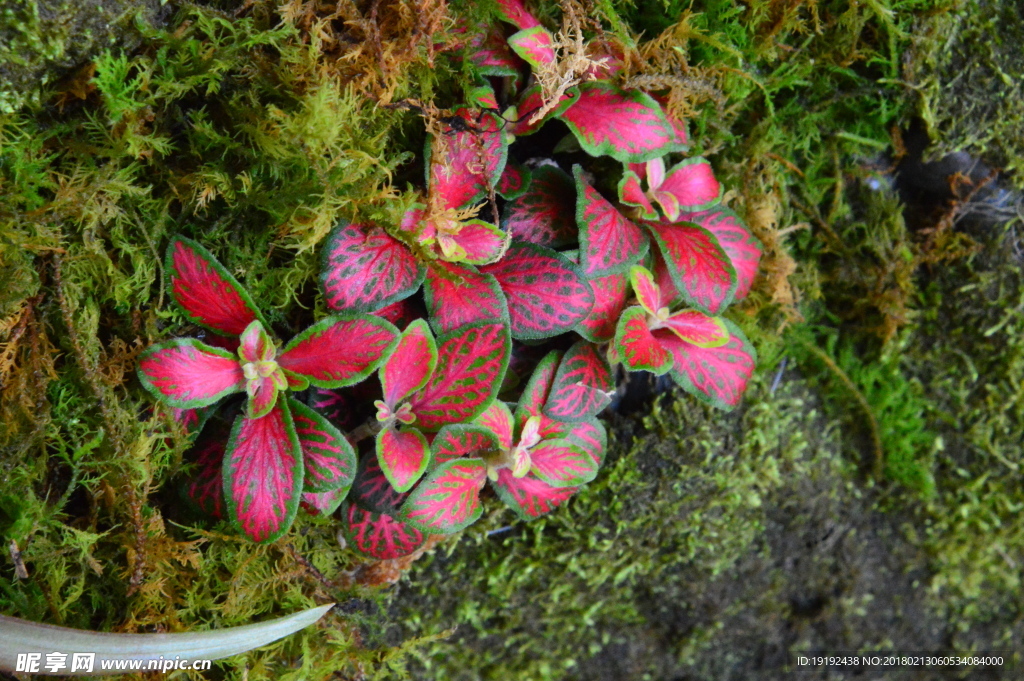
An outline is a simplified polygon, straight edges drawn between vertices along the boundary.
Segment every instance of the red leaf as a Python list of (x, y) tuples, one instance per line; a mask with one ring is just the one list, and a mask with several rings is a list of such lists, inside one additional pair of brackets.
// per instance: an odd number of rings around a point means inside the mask
[(411, 526), (385, 514), (371, 512), (349, 503), (342, 512), (344, 533), (347, 539), (356, 550), (369, 557), (380, 560), (389, 560), (410, 555), (425, 544), (428, 536)]
[(675, 198), (671, 210), (664, 204), (662, 205), (669, 222), (678, 221), (680, 210), (694, 211), (708, 208), (720, 201), (721, 187), (714, 175), (710, 164), (703, 158), (696, 157), (684, 160), (669, 170), (660, 186), (654, 188), (656, 197), (665, 192)]
[(514, 432), (513, 417), (507, 405), (503, 401), (495, 400), (486, 410), (477, 417), (473, 423), (492, 435), (498, 448), (505, 450), (510, 449), (513, 445)]
[(273, 377), (263, 377), (247, 381), (246, 390), (249, 398), (246, 407), (246, 413), (249, 419), (258, 419), (266, 415), (276, 405), (279, 389)]
[(446, 424), (470, 421), (486, 408), (497, 392), (507, 367), (511, 346), (506, 327), (502, 323), (483, 322), (467, 325), (442, 336), (439, 340), (437, 368), (425, 387), (411, 399), (411, 407), (417, 418), (417, 426), (425, 430), (436, 430)]
[(396, 408), (401, 401), (424, 386), (436, 367), (438, 354), (435, 340), (424, 320), (415, 320), (403, 333), (394, 351), (383, 364), (380, 370), (380, 378), (383, 388), (384, 401), (392, 409)]
[(412, 295), (423, 281), (424, 269), (406, 246), (379, 227), (342, 222), (331, 231), (323, 251), (320, 279), (328, 309), (347, 312), (372, 312)]
[(568, 440), (584, 451), (592, 458), (594, 465), (598, 468), (602, 465), (607, 444), (607, 433), (601, 422), (593, 417), (583, 421), (572, 423), (564, 423), (556, 421), (550, 421), (543, 427), (547, 432), (546, 437), (553, 438), (562, 438)]
[(204, 434), (186, 457), (187, 461), (196, 463), (196, 467), (190, 475), (185, 490), (187, 497), (204, 513), (218, 519), (224, 518), (223, 469), (223, 461), (227, 444), (222, 432), (217, 432), (213, 437)]
[(357, 463), (356, 455), (351, 445), (341, 432), (327, 421), (324, 417), (295, 399), (288, 399), (289, 406), (293, 414), (295, 428), (303, 454), (304, 472), (303, 492), (322, 493), (333, 491), (341, 491), (341, 500), (346, 495), (355, 478)]
[[(442, 464), (454, 459), (467, 458), (489, 451), (501, 448), (498, 438), (486, 427), (464, 424), (452, 424), (445, 426), (439, 431), (432, 444), (431, 449), (434, 465)], [(502, 403), (495, 401), (481, 416), (477, 417), (475, 423), (480, 423), (495, 406)], [(509, 424), (512, 417), (509, 413)]]
[(653, 274), (643, 266), (634, 266), (630, 272), (630, 282), (640, 304), (650, 315), (658, 315), (666, 303), (662, 296)]
[(317, 387), (336, 388), (354, 384), (362, 380), (376, 369), (380, 363), (394, 348), (399, 334), (393, 325), (381, 318), (367, 315), (330, 316), (309, 327), (289, 342), (278, 359), (279, 365), (287, 372), (301, 376)]
[(432, 204), (439, 210), (462, 209), (478, 202), (498, 180), (506, 163), (508, 144), (507, 137), (503, 129), (504, 121), (496, 114), (463, 108), (457, 110), (454, 115), (463, 121), (458, 127), (449, 127), (444, 134), (429, 142), (428, 176), (427, 180)]
[(396, 492), (406, 492), (420, 479), (430, 462), (430, 448), (423, 434), (417, 428), (410, 428), (399, 431), (393, 426), (388, 426), (379, 432), (376, 438), (376, 448), (378, 461), (382, 470)]
[(512, 335), (518, 339), (535, 339), (551, 337), (571, 330), (590, 314), (593, 303), (593, 292), (579, 268), (564, 256), (552, 250), (532, 244), (514, 243), (500, 262), (481, 268), (483, 273), (494, 275), (508, 300)]
[(276, 354), (276, 349), (272, 340), (259, 321), (255, 320), (248, 325), (239, 338), (238, 354), (242, 362), (253, 362), (273, 360)]
[(671, 374), (676, 383), (705, 402), (723, 409), (730, 410), (739, 404), (756, 364), (756, 353), (738, 327), (728, 320), (723, 320), (730, 333), (730, 337), (726, 345), (713, 348), (702, 348), (685, 342), (667, 330), (656, 331), (658, 340), (673, 354), (674, 364)]
[(301, 497), (300, 506), (312, 515), (319, 515), (328, 516), (334, 513), (345, 499), (348, 492), (348, 488), (340, 488), (321, 493), (303, 492)]
[(588, 183), (580, 166), (574, 166), (577, 190), (576, 222), (579, 228), (580, 252), (580, 263), (589, 277), (602, 276), (627, 270), (647, 253), (649, 246), (647, 235), (636, 225), (626, 218), (606, 199)]
[(442, 257), (447, 261), (466, 263), (474, 265), (482, 265), (494, 262), (501, 258), (509, 243), (509, 237), (499, 227), (482, 220), (471, 220), (460, 223), (458, 233), (450, 236), (456, 246), (458, 255), (454, 257)]
[(684, 299), (677, 289), (670, 273), (664, 259), (656, 248), (652, 253), (652, 272), (659, 289), (661, 298), (670, 309), (675, 308), (684, 303)]
[(693, 223), (709, 231), (716, 239), (728, 257), (736, 272), (738, 281), (734, 300), (739, 300), (745, 297), (749, 292), (757, 272), (760, 257), (762, 252), (760, 243), (748, 230), (736, 213), (723, 207), (696, 213), (682, 213), (679, 221)]
[(572, 130), (584, 151), (593, 156), (608, 155), (622, 162), (642, 162), (669, 152), (681, 150), (676, 142), (676, 133), (657, 102), (647, 94), (636, 90), (622, 91), (607, 81), (590, 81), (579, 86), (580, 93), (575, 104), (562, 113), (561, 117)]
[(625, 306), (627, 298), (627, 276), (623, 273), (589, 280), (595, 297), (594, 305), (589, 315), (576, 329), (579, 334), (591, 342), (602, 343), (609, 341), (614, 337), (617, 322)]
[(531, 467), (530, 473), (553, 487), (577, 487), (593, 480), (599, 468), (591, 456), (567, 439), (546, 439), (530, 450)]
[(252, 321), (262, 318), (251, 298), (232, 275), (220, 264), (208, 250), (192, 240), (178, 237), (169, 244), (165, 266), (168, 279), (168, 288), (173, 299), (182, 309), (189, 320), (220, 334), (235, 336), (240, 335)]
[(433, 327), (440, 333), (445, 333), (469, 323), (488, 320), (508, 321), (508, 305), (497, 281), (493, 276), (481, 273), (471, 266), (446, 263), (442, 261), (435, 261), (428, 270), (424, 286), (424, 297)]
[(374, 312), (373, 314), (387, 320), (399, 329), (403, 329), (419, 316), (416, 310), (409, 300), (404, 299), (379, 309)]
[(631, 371), (645, 370), (660, 375), (668, 372), (672, 365), (672, 356), (652, 334), (648, 327), (646, 311), (638, 305), (625, 310), (619, 321), (614, 342), (615, 349), (624, 365)]
[(534, 84), (526, 89), (520, 96), (515, 105), (505, 115), (506, 119), (514, 122), (508, 123), (508, 132), (517, 137), (527, 136), (534, 133), (547, 121), (560, 115), (578, 100), (578, 88), (571, 88), (564, 94), (555, 107), (546, 113), (539, 120), (534, 120), (535, 115), (542, 109), (545, 103), (542, 96), (542, 90), (539, 84)]
[(483, 511), (478, 495), (487, 480), (487, 467), (481, 459), (456, 459), (443, 464), (429, 474), (423, 481), (408, 497), (401, 508), (400, 517), (408, 524), (430, 534), (448, 534), (460, 531), (477, 520)]
[(230, 517), (248, 537), (258, 542), (270, 542), (279, 538), (290, 528), (298, 508), (303, 484), (302, 450), (285, 400), (280, 400), (275, 408), (264, 417), (255, 420), (239, 415), (233, 426), (224, 463), (224, 478), (225, 496)]
[(407, 498), (407, 493), (401, 493), (394, 489), (381, 468), (375, 452), (362, 458), (350, 496), (351, 501), (368, 510), (378, 513), (395, 514), (403, 501)]
[(610, 403), (608, 392), (614, 389), (610, 368), (606, 360), (594, 344), (584, 341), (578, 341), (565, 354), (561, 361), (543, 411), (546, 416), (564, 422), (579, 421), (597, 414)]
[(701, 311), (713, 316), (722, 312), (732, 301), (737, 285), (736, 273), (727, 256), (712, 234), (705, 229), (685, 223), (672, 224), (646, 223), (658, 245), (674, 284), (686, 302)]
[(510, 49), (503, 32), (495, 25), (480, 24), (473, 32), (467, 53), (478, 75), (493, 76), (516, 76), (525, 65)]
[(527, 11), (521, 0), (495, 0), (498, 7), (498, 16), (503, 20), (516, 26), (521, 29), (531, 28), (540, 25), (536, 18)]
[(578, 490), (573, 487), (554, 487), (531, 475), (516, 479), (512, 475), (510, 469), (501, 469), (499, 473), (499, 478), (493, 485), (499, 497), (523, 519), (528, 521), (544, 515), (563, 503)]
[(574, 243), (577, 237), (575, 205), (575, 188), (571, 179), (565, 172), (556, 167), (545, 165), (535, 169), (529, 189), (519, 197), (506, 205), (503, 218), (503, 226), (515, 240), (555, 248)]
[(532, 67), (537, 68), (551, 64), (555, 61), (555, 55), (552, 35), (540, 25), (518, 31), (508, 38), (508, 43), (512, 50)]
[(212, 404), (228, 394), (245, 390), (245, 378), (239, 360), (230, 353), (206, 345), (194, 339), (175, 339), (148, 347), (140, 356), (138, 374), (143, 386), (161, 401), (178, 408), (196, 408)]
[(631, 170), (626, 170), (618, 186), (618, 191), (619, 199), (622, 203), (640, 208), (643, 219), (654, 220), (658, 218), (658, 214), (657, 210), (649, 200), (642, 188), (640, 178), (637, 174)]
[[(522, 393), (515, 412), (515, 426), (521, 428), (527, 419), (532, 416), (540, 416), (551, 390), (562, 354), (557, 351), (551, 351), (537, 365)], [(510, 432), (508, 447), (512, 445)]]
[(704, 348), (720, 347), (728, 342), (729, 333), (721, 318), (710, 317), (698, 311), (692, 310), (685, 310), (674, 314), (667, 319), (661, 322), (662, 326), (670, 330), (683, 341)]
[(526, 191), (532, 180), (531, 173), (529, 169), (509, 159), (495, 188), (496, 192), (505, 199), (512, 200), (516, 198)]

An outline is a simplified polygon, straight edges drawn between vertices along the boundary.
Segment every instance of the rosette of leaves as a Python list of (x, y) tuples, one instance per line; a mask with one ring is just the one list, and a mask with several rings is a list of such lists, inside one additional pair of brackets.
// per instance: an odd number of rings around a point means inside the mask
[(340, 502), (351, 485), (355, 471), (355, 453), (346, 438), (323, 417), (288, 395), (313, 385), (328, 389), (351, 385), (367, 377), (394, 348), (399, 331), (386, 320), (365, 314), (336, 315), (320, 320), (282, 346), (270, 337), (265, 321), (244, 289), (206, 249), (189, 239), (177, 238), (170, 243), (166, 259), (167, 287), (174, 301), (191, 321), (217, 334), (219, 345), (238, 348), (236, 352), (188, 338), (170, 340), (150, 346), (140, 355), (138, 375), (142, 383), (156, 398), (176, 409), (190, 410), (211, 407), (234, 393), (247, 393), (245, 408), (236, 418), (226, 440), (200, 441), (200, 484), (192, 486), (214, 510), (222, 503), (229, 516), (248, 537), (260, 542), (274, 541), (290, 528), (304, 491), (314, 503)]

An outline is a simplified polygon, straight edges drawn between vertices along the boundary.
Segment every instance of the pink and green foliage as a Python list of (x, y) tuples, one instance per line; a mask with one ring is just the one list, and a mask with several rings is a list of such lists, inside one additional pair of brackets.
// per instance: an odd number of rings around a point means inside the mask
[(370, 511), (353, 504), (346, 504), (342, 510), (343, 525), (345, 537), (357, 551), (376, 560), (389, 560), (403, 557), (413, 553), (424, 545), (429, 536), (417, 529), (387, 514)]
[(433, 138), (428, 144), (429, 159), (427, 166), (427, 176), (431, 205), (439, 210), (462, 209), (474, 204), (486, 197), (489, 189), (496, 184), (502, 173), (507, 159), (508, 137), (503, 129), (503, 119), (491, 112), (466, 108), (456, 110), (454, 116), (463, 122), (457, 127), (449, 127), (444, 134)]
[(483, 511), (479, 495), (487, 480), (487, 464), (480, 458), (455, 458), (436, 467), (409, 496), (402, 506), (400, 517), (410, 526), (431, 534), (447, 534), (459, 531), (476, 521)]
[(662, 223), (645, 223), (658, 246), (675, 288), (686, 302), (695, 308), (710, 315), (718, 315), (733, 301), (738, 282), (736, 271), (716, 238), (708, 230), (689, 223), (666, 224)]
[(594, 189), (587, 180), (580, 166), (574, 166), (577, 192), (576, 220), (579, 230), (580, 252), (580, 263), (588, 277), (599, 277), (626, 271), (646, 254), (649, 248), (649, 240), (643, 230), (628, 219), (610, 202)]
[(592, 156), (608, 155), (622, 162), (642, 162), (682, 149), (676, 141), (676, 132), (659, 105), (651, 96), (638, 90), (624, 91), (607, 81), (598, 80), (580, 84), (577, 101), (559, 116), (571, 129), (583, 150)]
[(373, 512), (394, 515), (409, 493), (399, 493), (391, 484), (380, 467), (377, 457), (373, 455), (369, 455), (362, 458), (349, 498), (351, 502)]
[(512, 337), (519, 339), (536, 339), (552, 337), (571, 330), (589, 315), (593, 305), (593, 293), (580, 268), (560, 253), (534, 244), (514, 243), (499, 263), (482, 267), (481, 271), (496, 278), (508, 302)]
[(412, 295), (423, 281), (424, 267), (412, 254), (407, 247), (379, 227), (342, 222), (333, 229), (322, 252), (321, 283), (327, 305), (332, 310), (348, 312), (372, 312)]
[(713, 405), (727, 410), (737, 405), (757, 361), (754, 351), (737, 326), (722, 318), (710, 317), (697, 310), (670, 311), (653, 274), (641, 267), (635, 267), (630, 274), (640, 305), (628, 308), (621, 317), (613, 346), (614, 353), (629, 370), (645, 370), (660, 374), (671, 372), (672, 377), (681, 387)]
[(554, 42), (553, 37), (546, 29), (538, 25), (517, 32), (508, 38), (508, 43), (513, 51), (531, 66), (536, 68), (551, 64), (555, 61)]
[(557, 118), (576, 102), (579, 96), (579, 91), (577, 87), (569, 88), (554, 107), (537, 120), (535, 114), (540, 112), (545, 103), (542, 97), (542, 91), (539, 84), (534, 84), (527, 88), (521, 95), (514, 106), (505, 112), (506, 119), (513, 121), (509, 126), (509, 132), (516, 137), (522, 137), (532, 134), (541, 128), (550, 119)]
[(160, 400), (176, 408), (195, 408), (209, 405), (232, 393), (244, 390), (246, 382), (242, 367), (237, 358), (227, 351), (214, 348), (194, 339), (176, 339), (152, 346), (141, 354), (139, 362), (139, 377), (143, 385)]
[[(668, 222), (677, 222), (682, 211), (696, 211), (709, 208), (720, 202), (721, 188), (714, 175), (710, 165), (706, 160), (698, 157), (684, 160), (666, 172), (664, 158), (656, 158), (633, 170), (627, 170), (619, 186), (619, 195), (623, 202), (641, 208), (643, 217), (649, 220), (658, 219), (654, 203), (658, 206)], [(640, 179), (645, 176), (648, 186), (647, 192), (642, 192)]]
[(433, 431), (445, 425), (469, 421), (482, 411), (494, 397), (508, 363), (509, 341), (503, 323), (491, 322), (468, 325), (442, 336), (436, 343), (425, 321), (419, 320), (408, 327), (395, 351), (380, 370), (385, 400), (376, 403), (378, 408), (377, 419), (383, 426), (376, 439), (378, 461), (383, 472), (396, 491), (405, 492), (412, 488), (427, 469), (431, 459), (430, 448), (422, 431)]
[(582, 341), (573, 345), (562, 358), (544, 407), (543, 414), (553, 419), (566, 422), (581, 421), (596, 415), (610, 403), (610, 392), (614, 390), (610, 367), (606, 359), (594, 344)]
[(509, 159), (495, 188), (496, 193), (507, 200), (511, 200), (515, 199), (527, 190), (532, 181), (532, 174), (529, 169)]
[(480, 24), (471, 34), (470, 48), (467, 52), (475, 72), (482, 76), (516, 76), (525, 65), (511, 50), (502, 32), (497, 25)]
[(737, 275), (737, 286), (733, 300), (740, 300), (748, 294), (755, 278), (762, 250), (759, 242), (750, 232), (736, 213), (726, 208), (718, 207), (713, 209), (694, 213), (681, 213), (679, 217), (680, 222), (692, 223), (705, 229), (712, 234), (726, 254)]
[(172, 298), (190, 320), (222, 335), (237, 336), (254, 320), (263, 320), (251, 298), (228, 271), (204, 247), (189, 239), (178, 237), (170, 243), (165, 262), (168, 289)]
[(307, 493), (339, 492), (343, 500), (355, 478), (357, 461), (355, 452), (346, 437), (325, 418), (317, 412), (296, 400), (289, 400), (296, 432), (303, 452), (304, 478), (303, 490)]
[(490, 320), (508, 322), (508, 304), (496, 279), (491, 275), (481, 273), (471, 266), (438, 261), (432, 265), (428, 272), (424, 287), (424, 297), (432, 326), (438, 333), (445, 333), (470, 323)]
[(502, 224), (515, 241), (535, 244), (551, 248), (558, 248), (575, 243), (577, 236), (575, 205), (572, 199), (575, 191), (572, 180), (565, 172), (556, 167), (545, 165), (534, 169), (531, 184), (524, 194), (506, 204)]
[(514, 25), (521, 30), (535, 27), (540, 25), (539, 21), (527, 10), (521, 0), (496, 0), (497, 9), (499, 18), (504, 21)]

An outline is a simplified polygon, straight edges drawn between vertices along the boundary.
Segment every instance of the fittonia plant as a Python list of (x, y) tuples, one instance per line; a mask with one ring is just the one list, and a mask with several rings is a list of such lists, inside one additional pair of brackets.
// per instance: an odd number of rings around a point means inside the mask
[[(617, 80), (624, 51), (610, 44), (595, 45), (584, 69), (565, 71), (560, 43), (516, 0), (498, 0), (499, 21), (464, 30), (465, 59), (478, 80), (461, 105), (447, 111), (409, 104), (429, 118), (423, 186), (404, 198), (409, 210), (393, 224), (341, 222), (323, 245), (320, 283), (327, 308), (339, 314), (323, 319), (279, 350), (247, 295), (210, 255), (193, 242), (177, 240), (168, 257), (173, 296), (193, 321), (240, 340), (237, 356), (192, 340), (169, 341), (148, 350), (139, 368), (143, 381), (159, 398), (178, 408), (207, 406), (234, 392), (247, 392), (246, 412), (236, 419), (222, 465), (228, 512), (253, 539), (273, 540), (287, 529), (304, 488), (306, 505), (329, 514), (346, 495), (356, 457), (330, 420), (342, 421), (366, 443), (352, 490), (340, 514), (351, 545), (376, 559), (409, 555), (431, 535), (458, 532), (479, 518), (488, 488), (526, 521), (549, 512), (594, 478), (604, 458), (605, 432), (596, 416), (609, 402), (615, 366), (670, 375), (682, 389), (715, 406), (729, 410), (738, 404), (757, 360), (740, 328), (723, 316), (730, 304), (748, 295), (762, 250), (736, 213), (723, 205), (721, 188), (707, 159), (684, 156), (689, 144), (685, 124), (664, 111), (665, 92), (624, 88)], [(209, 467), (220, 461), (218, 449), (207, 441), (199, 447)], [(308, 400), (323, 416), (288, 395), (312, 385)], [(380, 365), (380, 381), (339, 390), (365, 378)], [(208, 481), (197, 496), (217, 497)]]

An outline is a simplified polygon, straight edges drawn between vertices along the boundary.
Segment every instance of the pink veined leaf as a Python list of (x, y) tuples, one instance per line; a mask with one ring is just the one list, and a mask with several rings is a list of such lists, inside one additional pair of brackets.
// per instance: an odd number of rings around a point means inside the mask
[[(693, 211), (706, 209), (720, 202), (721, 196), (721, 186), (718, 182), (709, 163), (703, 158), (695, 157), (683, 161), (668, 170), (663, 181), (655, 187), (655, 182), (651, 182), (655, 196), (659, 201), (669, 222), (677, 221), (682, 210)], [(667, 197), (671, 197), (671, 201), (665, 202)]]
[(173, 299), (182, 309), (189, 320), (220, 334), (232, 336), (239, 336), (252, 321), (262, 318), (251, 298), (237, 281), (209, 251), (194, 241), (177, 236), (169, 245), (165, 265), (168, 289)]
[(480, 24), (473, 30), (471, 39), (467, 49), (467, 53), (475, 71), (480, 75), (491, 76), (516, 76), (525, 65), (510, 49), (503, 33), (497, 25), (489, 24)]
[(522, 519), (528, 521), (546, 514), (558, 507), (578, 490), (573, 487), (554, 487), (531, 475), (516, 479), (509, 469), (501, 469), (499, 473), (499, 478), (494, 484), (494, 489), (505, 504), (511, 508)]
[(466, 99), (468, 104), (473, 107), (489, 109), (496, 109), (498, 104), (494, 90), (489, 84), (485, 84), (468, 87), (466, 93)]
[(344, 533), (349, 542), (359, 553), (378, 560), (391, 560), (412, 554), (426, 543), (428, 536), (419, 530), (389, 515), (365, 510), (350, 503), (342, 511)]
[(530, 170), (524, 166), (509, 159), (495, 188), (496, 192), (505, 199), (510, 200), (516, 199), (526, 191), (532, 182), (532, 174)]
[(508, 139), (503, 129), (504, 121), (498, 116), (490, 112), (460, 108), (453, 114), (464, 122), (457, 128), (450, 128), (443, 135), (428, 141), (427, 181), (432, 203), (441, 210), (465, 208), (480, 201), (501, 176), (507, 159)]
[(473, 424), (490, 433), (494, 438), (498, 449), (507, 450), (513, 446), (514, 432), (514, 424), (512, 414), (504, 402), (496, 400), (474, 420)]
[(439, 333), (447, 333), (469, 323), (489, 320), (508, 321), (508, 304), (497, 281), (493, 276), (481, 273), (471, 266), (434, 261), (428, 270), (424, 286), (424, 297), (433, 328)]
[(196, 464), (194, 471), (190, 474), (185, 488), (185, 492), (189, 500), (204, 513), (220, 520), (225, 515), (223, 485), (223, 461), (227, 444), (226, 440), (218, 434), (213, 437), (203, 436), (187, 456), (187, 460)]
[(303, 492), (301, 497), (300, 506), (305, 510), (312, 515), (316, 515), (329, 516), (335, 512), (345, 499), (347, 495), (348, 489), (340, 488), (321, 493), (309, 492)]
[(458, 248), (459, 254), (457, 258), (443, 258), (450, 261), (479, 265), (492, 263), (500, 259), (508, 247), (510, 239), (508, 235), (497, 226), (482, 220), (473, 219), (460, 224), (458, 233), (451, 237)]
[(716, 238), (718, 243), (725, 252), (736, 272), (738, 280), (734, 300), (740, 300), (748, 294), (756, 276), (762, 250), (760, 242), (752, 235), (737, 214), (723, 206), (713, 209), (696, 213), (682, 213), (679, 221), (693, 223), (707, 230)]
[(705, 348), (720, 347), (728, 342), (730, 335), (721, 318), (710, 317), (696, 310), (686, 310), (673, 314), (667, 319), (661, 322), (663, 328), (667, 328), (682, 340), (698, 347)]
[(595, 343), (605, 343), (614, 337), (617, 322), (626, 304), (627, 298), (627, 274), (621, 273), (589, 280), (595, 297), (594, 305), (589, 315), (577, 328), (577, 332), (586, 339)]
[(676, 141), (676, 132), (666, 118), (659, 104), (647, 94), (636, 90), (623, 91), (607, 81), (598, 80), (580, 84), (577, 102), (561, 114), (561, 119), (566, 122), (585, 151), (592, 156), (608, 155), (622, 162), (642, 162), (680, 149)]
[(242, 362), (253, 362), (273, 360), (276, 355), (276, 348), (272, 340), (258, 320), (254, 320), (244, 330), (239, 339), (238, 355)]
[(424, 320), (415, 320), (403, 333), (396, 348), (382, 365), (379, 373), (385, 402), (392, 409), (396, 408), (401, 401), (424, 386), (437, 365), (438, 353), (435, 340)]
[(508, 43), (511, 49), (534, 69), (551, 64), (555, 61), (555, 54), (552, 35), (542, 26), (536, 26), (516, 32), (508, 38)]
[(631, 170), (626, 170), (618, 186), (619, 200), (624, 204), (634, 206), (640, 209), (642, 218), (649, 220), (655, 220), (659, 217), (657, 210), (646, 195), (642, 187), (640, 177)]
[(573, 181), (565, 172), (556, 167), (544, 165), (535, 169), (529, 189), (516, 199), (506, 204), (502, 221), (505, 228), (515, 241), (531, 243), (552, 248), (556, 248), (574, 243), (577, 237), (577, 232)]
[(737, 285), (736, 271), (713, 235), (705, 229), (686, 223), (669, 224), (655, 223), (645, 223), (654, 237), (675, 286), (686, 302), (701, 311), (713, 316), (719, 314), (732, 302)]
[(436, 430), (446, 424), (470, 421), (485, 409), (495, 396), (507, 368), (512, 343), (504, 324), (495, 321), (470, 324), (443, 335), (438, 341), (438, 366), (425, 387), (411, 399), (411, 408), (417, 418), (416, 425), (424, 430)]
[[(443, 427), (438, 433), (431, 445), (431, 450), (434, 466), (439, 465), (455, 459), (470, 458), (485, 452), (501, 448), (498, 439), (488, 428), (469, 424), (451, 424)], [(488, 408), (476, 421), (477, 424), (492, 408)], [(500, 403), (496, 401), (491, 406)]]
[[(516, 428), (522, 428), (527, 419), (532, 416), (540, 416), (549, 397), (562, 355), (559, 351), (551, 351), (537, 365), (522, 393), (516, 408), (514, 420)], [(509, 447), (512, 444), (510, 434)]]
[(628, 370), (635, 371), (644, 370), (660, 375), (667, 373), (672, 366), (672, 356), (652, 334), (648, 326), (646, 311), (637, 305), (626, 309), (619, 321), (614, 341), (614, 345), (619, 357)]
[(424, 473), (430, 463), (430, 448), (423, 434), (417, 428), (407, 428), (400, 431), (392, 425), (384, 428), (377, 434), (376, 448), (379, 465), (394, 489), (399, 492), (406, 492), (412, 488)]
[(590, 418), (579, 422), (567, 423), (552, 421), (545, 425), (545, 429), (548, 433), (547, 437), (565, 439), (571, 442), (589, 455), (598, 469), (603, 464), (604, 456), (607, 446), (607, 431), (601, 422), (595, 418)]
[(295, 399), (288, 399), (289, 405), (292, 412), (295, 429), (302, 449), (304, 468), (303, 492), (324, 493), (331, 491), (340, 491), (342, 501), (352, 485), (356, 474), (357, 458), (351, 445), (342, 433), (321, 415)]
[(314, 324), (291, 340), (286, 346), (277, 361), (286, 372), (304, 377), (315, 386), (323, 388), (336, 388), (354, 384), (364, 379), (378, 367), (382, 359), (392, 352), (397, 342), (399, 334), (396, 328), (388, 322), (378, 317), (367, 315), (330, 316)]
[(541, 128), (546, 121), (559, 117), (562, 113), (576, 102), (579, 96), (578, 88), (569, 88), (561, 98), (555, 107), (538, 120), (533, 120), (536, 113), (540, 111), (545, 103), (542, 96), (542, 90), (539, 84), (534, 84), (526, 89), (520, 96), (513, 107), (506, 111), (505, 118), (511, 121), (508, 125), (508, 131), (517, 138), (532, 134)]
[(394, 515), (409, 493), (401, 493), (394, 489), (381, 468), (376, 453), (372, 453), (362, 458), (350, 496), (350, 501), (370, 511)]
[(451, 460), (434, 469), (409, 496), (401, 507), (400, 517), (409, 525), (431, 534), (448, 534), (460, 531), (477, 520), (483, 511), (478, 495), (487, 480), (487, 468), (483, 460), (476, 458)]
[(498, 16), (503, 20), (516, 26), (520, 29), (525, 29), (541, 25), (539, 21), (531, 14), (526, 9), (522, 0), (495, 0), (498, 7)]
[(662, 298), (660, 290), (652, 273), (642, 266), (634, 266), (630, 272), (630, 282), (640, 304), (650, 315), (657, 315), (666, 305), (666, 301)]
[(241, 365), (236, 357), (225, 351), (208, 346), (195, 339), (174, 339), (148, 347), (141, 355), (139, 361), (138, 375), (144, 387), (161, 401), (178, 408), (195, 408), (213, 404), (225, 396), (245, 389), (245, 379)]
[(579, 229), (580, 251), (580, 264), (589, 277), (605, 276), (609, 274), (626, 271), (646, 254), (649, 248), (649, 240), (644, 231), (620, 213), (616, 207), (593, 188), (586, 179), (580, 166), (574, 166), (577, 190), (576, 221)]
[(593, 304), (593, 292), (578, 266), (559, 253), (533, 244), (513, 243), (503, 259), (497, 263), (481, 268), (483, 273), (494, 275), (508, 300), (512, 336), (518, 339), (536, 339), (552, 337), (571, 330), (590, 314)]
[(658, 286), (662, 300), (667, 307), (673, 309), (685, 302), (683, 297), (676, 288), (675, 284), (662, 256), (656, 248), (652, 253), (652, 271), (655, 281)]
[(673, 356), (675, 362), (670, 374), (679, 386), (707, 403), (729, 411), (738, 405), (756, 365), (756, 353), (742, 332), (731, 321), (723, 320), (730, 333), (730, 338), (725, 345), (713, 348), (699, 348), (680, 339), (668, 330), (655, 331), (659, 340)]
[(280, 390), (273, 377), (264, 377), (247, 381), (246, 390), (248, 395), (246, 413), (249, 419), (259, 419), (271, 411), (276, 404)]
[(271, 542), (281, 537), (291, 526), (298, 508), (303, 484), (302, 452), (286, 400), (279, 400), (277, 405), (271, 412), (259, 419), (249, 419), (243, 415), (238, 417), (233, 426), (223, 467), (225, 497), (230, 517), (248, 537), (258, 542)]
[(419, 288), (424, 276), (423, 267), (405, 245), (388, 234), (381, 227), (342, 222), (332, 230), (323, 249), (320, 280), (327, 306), (333, 310), (345, 312), (372, 312), (412, 295)]
[(610, 367), (602, 354), (594, 344), (584, 341), (579, 341), (568, 350), (561, 361), (548, 397), (544, 405), (543, 412), (548, 417), (565, 422), (580, 421), (596, 415), (610, 403), (610, 391), (615, 390)]
[(531, 464), (530, 473), (553, 487), (577, 487), (593, 480), (596, 476), (598, 468), (592, 457), (569, 440), (563, 439), (545, 439), (530, 451)]

